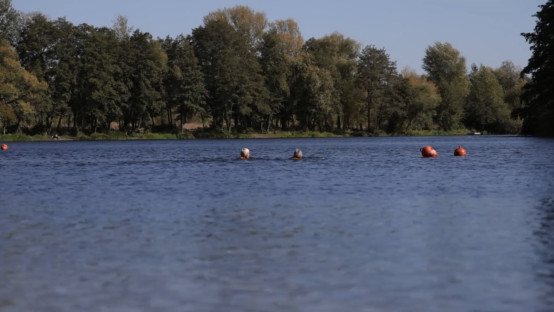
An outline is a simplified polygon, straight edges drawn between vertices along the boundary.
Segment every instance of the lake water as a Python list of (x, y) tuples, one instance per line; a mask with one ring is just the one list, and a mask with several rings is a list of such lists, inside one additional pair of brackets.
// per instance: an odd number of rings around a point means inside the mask
[[(0, 153), (0, 311), (118, 311), (294, 311), (554, 311), (554, 140), (523, 137), (462, 136), (446, 137), (159, 141), (8, 143), (9, 149)], [(429, 143), (440, 154), (435, 159), (422, 158), (418, 150)], [(249, 147), (252, 159), (246, 161), (236, 160), (241, 147)], [(288, 160), (295, 148), (301, 148), (305, 157), (299, 161)], [(451, 156), (459, 144), (469, 152), (466, 157)]]

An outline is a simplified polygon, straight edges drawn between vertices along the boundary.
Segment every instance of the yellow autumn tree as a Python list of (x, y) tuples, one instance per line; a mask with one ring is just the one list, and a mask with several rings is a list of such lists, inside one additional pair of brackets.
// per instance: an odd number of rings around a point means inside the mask
[(265, 13), (260, 12), (256, 12), (248, 6), (238, 5), (231, 8), (220, 9), (210, 13), (204, 17), (204, 25), (214, 21), (224, 21), (230, 25), (235, 31), (246, 39), (253, 51), (257, 49), (262, 40), (263, 35), (268, 25), (268, 21)]
[(19, 126), (22, 122), (27, 123), (31, 123), (34, 113), (33, 104), (40, 99), (47, 88), (47, 84), (38, 80), (34, 75), (22, 68), (17, 58), (17, 54), (7, 41), (3, 40), (0, 43), (0, 124), (2, 128), (2, 133), (5, 133), (6, 127), (15, 124)]
[(410, 94), (411, 98), (408, 105), (406, 107), (406, 127), (405, 131), (426, 129), (429, 130), (433, 128), (433, 118), (435, 115), (437, 106), (440, 104), (441, 98), (435, 84), (428, 80), (426, 76), (419, 75), (414, 71), (406, 68), (401, 72), (401, 76), (407, 80), (411, 90)]

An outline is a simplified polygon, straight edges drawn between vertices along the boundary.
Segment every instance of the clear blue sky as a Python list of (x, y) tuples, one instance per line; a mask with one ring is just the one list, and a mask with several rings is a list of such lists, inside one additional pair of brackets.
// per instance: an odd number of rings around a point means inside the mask
[(212, 11), (237, 5), (247, 5), (255, 11), (265, 13), (269, 21), (291, 18), (297, 22), (305, 40), (313, 37), (318, 38), (336, 31), (365, 45), (374, 45), (379, 48), (385, 48), (392, 60), (396, 61), (399, 70), (407, 66), (422, 74), (422, 60), (426, 48), (436, 42), (450, 42), (465, 58), (468, 66), (473, 63), (497, 68), (503, 60), (509, 60), (518, 66), (525, 66), (530, 56), (529, 46), (519, 33), (533, 31), (536, 21), (533, 15), (546, 0), (242, 0), (197, 0), (193, 1), (179, 0), (12, 0), (12, 6), (23, 13), (40, 12), (52, 19), (63, 17), (74, 24), (86, 23), (96, 26), (112, 26), (116, 16), (121, 15), (127, 17), (130, 26), (158, 37), (175, 36), (179, 34), (191, 34), (191, 30), (203, 24), (203, 17)]

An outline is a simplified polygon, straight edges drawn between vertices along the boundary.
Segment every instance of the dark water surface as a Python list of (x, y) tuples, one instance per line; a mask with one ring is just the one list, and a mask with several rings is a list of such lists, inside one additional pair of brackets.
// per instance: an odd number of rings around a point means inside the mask
[[(554, 139), (510, 137), (462, 136), (456, 137), (160, 141), (9, 143), (9, 149), (0, 153), (0, 311), (192, 311), (554, 311)], [(418, 149), (429, 143), (440, 153), (436, 159), (423, 159)], [(236, 161), (241, 146), (250, 148), (252, 160)], [(458, 144), (464, 146), (469, 154), (464, 158), (451, 156)], [(299, 161), (288, 160), (295, 148), (302, 148), (305, 158)]]

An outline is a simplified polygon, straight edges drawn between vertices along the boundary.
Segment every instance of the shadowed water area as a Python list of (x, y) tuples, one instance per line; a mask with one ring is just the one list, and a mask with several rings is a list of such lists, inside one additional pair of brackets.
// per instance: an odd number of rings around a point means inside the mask
[[(554, 140), (522, 137), (457, 136), (451, 137), (153, 141), (9, 143), (9, 149), (0, 153), (0, 311), (328, 311), (552, 311), (554, 296)], [(429, 143), (439, 154), (437, 158), (422, 158), (418, 150)], [(251, 160), (236, 160), (242, 147), (250, 148)], [(303, 160), (288, 160), (295, 148), (303, 149)], [(459, 144), (467, 150), (467, 157), (451, 156)]]

